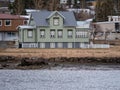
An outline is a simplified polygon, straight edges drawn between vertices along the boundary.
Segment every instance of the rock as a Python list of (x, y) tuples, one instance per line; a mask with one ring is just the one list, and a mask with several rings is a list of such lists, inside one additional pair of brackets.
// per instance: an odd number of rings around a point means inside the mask
[(2, 64), (1, 66), (5, 68), (5, 67), (9, 67), (9, 65), (7, 64)]
[(48, 65), (47, 59), (41, 58), (35, 58), (37, 59), (33, 58), (35, 59), (31, 58), (25, 58), (21, 59), (21, 64), (18, 65), (23, 66), (38, 65)]
[(0, 63), (0, 69), (3, 69), (2, 65)]

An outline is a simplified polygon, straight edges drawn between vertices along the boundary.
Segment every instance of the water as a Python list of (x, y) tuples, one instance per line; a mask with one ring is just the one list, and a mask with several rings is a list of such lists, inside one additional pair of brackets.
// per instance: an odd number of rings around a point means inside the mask
[(0, 70), (0, 90), (120, 90), (120, 70)]

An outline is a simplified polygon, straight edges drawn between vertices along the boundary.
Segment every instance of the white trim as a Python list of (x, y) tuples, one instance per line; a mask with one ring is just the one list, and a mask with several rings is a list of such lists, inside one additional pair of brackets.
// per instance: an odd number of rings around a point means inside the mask
[(47, 18), (48, 19), (52, 17), (55, 13), (58, 13), (61, 17), (65, 19), (65, 18), (60, 12), (56, 11), (54, 11), (54, 12), (50, 14)]
[(19, 29), (17, 28), (25, 29), (35, 29), (37, 27), (33, 26), (23, 25), (21, 25), (16, 28)]

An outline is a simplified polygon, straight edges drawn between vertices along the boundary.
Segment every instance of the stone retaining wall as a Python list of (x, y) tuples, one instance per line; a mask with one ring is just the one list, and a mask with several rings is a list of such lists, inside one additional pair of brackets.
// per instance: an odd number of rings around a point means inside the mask
[(0, 56), (0, 62), (12, 61), (10, 62), (15, 61), (19, 61), (23, 62), (21, 61), (32, 62), (30, 63), (34, 62), (32, 63), (39, 62), (71, 62), (86, 63), (120, 63), (120, 57), (69, 57), (71, 58), (66, 57), (62, 57), (48, 58), (33, 57), (22, 57), (8, 56)]

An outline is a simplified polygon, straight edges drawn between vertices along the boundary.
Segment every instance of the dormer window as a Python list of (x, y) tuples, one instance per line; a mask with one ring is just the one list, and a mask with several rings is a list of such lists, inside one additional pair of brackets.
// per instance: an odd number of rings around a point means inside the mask
[(53, 24), (56, 26), (60, 25), (59, 24), (59, 18), (55, 17), (57, 18), (53, 18)]

